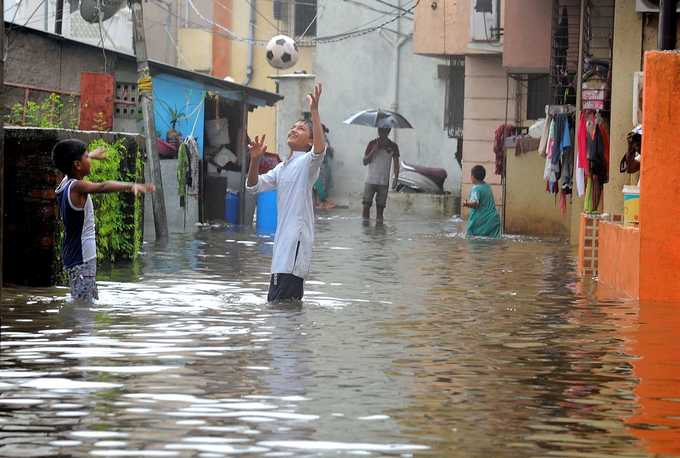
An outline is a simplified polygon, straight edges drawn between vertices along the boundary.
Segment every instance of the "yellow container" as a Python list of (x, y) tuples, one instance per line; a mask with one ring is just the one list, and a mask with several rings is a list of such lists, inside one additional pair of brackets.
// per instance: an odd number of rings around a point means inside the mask
[(623, 190), (624, 198), (624, 225), (627, 226), (639, 224), (640, 198), (639, 186), (624, 186)]

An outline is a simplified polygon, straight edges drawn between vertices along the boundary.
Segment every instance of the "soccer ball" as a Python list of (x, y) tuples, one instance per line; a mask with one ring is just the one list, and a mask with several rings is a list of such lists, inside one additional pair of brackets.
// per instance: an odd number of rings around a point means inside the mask
[(268, 43), (266, 47), (266, 54), (267, 60), (272, 67), (279, 69), (286, 69), (292, 67), (297, 63), (299, 56), (298, 46), (292, 38), (284, 35), (276, 35)]

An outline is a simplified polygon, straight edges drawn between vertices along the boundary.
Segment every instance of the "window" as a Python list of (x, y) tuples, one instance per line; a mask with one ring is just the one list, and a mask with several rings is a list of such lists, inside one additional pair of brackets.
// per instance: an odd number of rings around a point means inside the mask
[(294, 23), (294, 34), (297, 38), (302, 35), (306, 37), (312, 37), (316, 36), (317, 30), (317, 0), (295, 0)]
[(545, 74), (546, 75), (528, 75), (527, 82), (527, 105), (526, 120), (533, 120), (540, 119), (545, 117), (545, 106), (551, 104), (550, 87), (550, 82), (549, 75)]
[(274, 19), (280, 21), (287, 20), (288, 15), (286, 10), (288, 7), (286, 1), (282, 0), (273, 0), (273, 15)]
[(445, 113), (444, 120), (446, 129), (450, 138), (462, 138), (463, 132), (464, 105), (465, 91), (465, 59), (461, 56), (451, 58), (448, 66), (439, 66), (439, 77), (446, 80)]

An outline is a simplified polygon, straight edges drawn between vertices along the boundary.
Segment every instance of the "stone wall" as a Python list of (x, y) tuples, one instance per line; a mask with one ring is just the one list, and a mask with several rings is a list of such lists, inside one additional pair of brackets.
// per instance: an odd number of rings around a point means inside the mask
[[(140, 136), (111, 133), (88, 132), (57, 129), (20, 128), (5, 128), (5, 175), (2, 183), (5, 191), (5, 204), (3, 211), (5, 221), (2, 241), (4, 245), (3, 278), (6, 283), (34, 286), (50, 286), (57, 282), (61, 274), (58, 241), (61, 226), (54, 192), (62, 177), (52, 164), (51, 151), (57, 141), (68, 138), (77, 138), (87, 143), (102, 138), (111, 144), (122, 139), (125, 143), (129, 154), (121, 166), (129, 171), (134, 171), (137, 152), (143, 150), (143, 140)], [(132, 195), (125, 206), (133, 207)], [(130, 211), (129, 218), (135, 218)]]

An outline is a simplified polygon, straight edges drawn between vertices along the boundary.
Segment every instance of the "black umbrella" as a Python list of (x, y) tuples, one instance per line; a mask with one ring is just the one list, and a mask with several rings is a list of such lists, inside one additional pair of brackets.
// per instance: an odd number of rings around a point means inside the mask
[(345, 124), (368, 126), (368, 127), (397, 129), (402, 128), (413, 128), (411, 124), (400, 114), (392, 111), (379, 109), (375, 110), (364, 110), (351, 116), (351, 117), (344, 121)]

